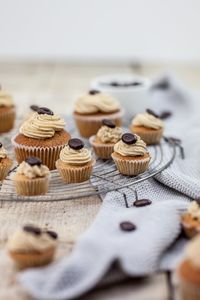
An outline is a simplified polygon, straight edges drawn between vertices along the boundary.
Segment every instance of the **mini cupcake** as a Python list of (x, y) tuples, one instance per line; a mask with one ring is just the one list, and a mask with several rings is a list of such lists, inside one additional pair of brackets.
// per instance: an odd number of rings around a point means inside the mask
[(1, 181), (5, 179), (8, 174), (9, 171), (13, 163), (13, 162), (8, 156), (7, 150), (3, 147), (2, 143), (0, 143), (0, 179)]
[(136, 117), (134, 118), (130, 127), (130, 130), (134, 133), (140, 136), (143, 141), (148, 145), (156, 144), (159, 143), (162, 137), (163, 133), (164, 126), (163, 122), (156, 113), (149, 109), (148, 110), (147, 108), (146, 113), (136, 115)]
[(181, 223), (184, 231), (186, 235), (188, 238), (192, 238), (199, 233), (200, 233), (200, 206), (197, 201), (192, 201), (190, 204), (186, 213), (182, 215), (181, 219)]
[(95, 135), (102, 124), (102, 120), (106, 118), (114, 122), (117, 126), (121, 126), (121, 119), (123, 115), (123, 112), (117, 100), (110, 96), (94, 90), (91, 90), (89, 93), (81, 97), (76, 101), (75, 106), (75, 110), (73, 114), (77, 127), (79, 131), (82, 136), (88, 138), (93, 135)]
[(84, 143), (79, 139), (74, 138), (69, 140), (68, 144), (60, 153), (60, 159), (56, 162), (56, 166), (64, 182), (69, 183), (77, 183), (89, 180), (92, 170), (94, 162), (92, 158), (91, 153), (89, 150), (84, 147)]
[(12, 141), (14, 148), (17, 161), (20, 163), (28, 157), (33, 156), (40, 158), (45, 165), (51, 170), (55, 169), (55, 163), (59, 156), (60, 152), (64, 147), (67, 143), (70, 137), (69, 133), (64, 130), (65, 124), (64, 120), (47, 108), (42, 107), (29, 118), (24, 122), (20, 128), (20, 133), (15, 136)]
[(57, 244), (57, 240), (58, 236), (54, 231), (43, 230), (38, 227), (30, 225), (26, 225), (21, 229), (15, 232), (10, 238), (7, 245), (8, 252), (11, 257), (15, 262), (18, 268), (21, 269), (29, 268), (33, 267), (37, 267), (49, 264), (53, 260)]
[(121, 138), (122, 134), (122, 130), (121, 128), (116, 126), (115, 123), (110, 120), (106, 119), (105, 118), (102, 122), (102, 126), (101, 127), (98, 131), (96, 136), (94, 136), (90, 137), (90, 142), (97, 156), (98, 156), (103, 159), (107, 159), (111, 158), (111, 155), (114, 150), (114, 146)]
[(150, 160), (150, 155), (147, 148), (145, 143), (141, 139), (140, 137), (135, 134), (128, 133), (124, 133), (126, 134), (123, 134), (121, 140), (114, 145), (114, 151), (111, 155), (114, 161), (119, 172), (125, 175), (134, 176), (132, 175), (137, 175), (146, 171), (148, 168)]
[(190, 241), (186, 248), (186, 256), (184, 260), (180, 265), (178, 269), (179, 286), (181, 297), (182, 300), (199, 300), (200, 298), (200, 244), (200, 235), (198, 235)]
[(14, 184), (16, 189), (16, 192), (20, 195), (26, 196), (30, 196), (41, 195), (47, 193), (48, 189), (50, 172), (49, 173), (49, 169), (47, 166), (43, 165), (40, 159), (35, 157), (29, 157), (24, 161), (20, 164), (15, 175), (13, 177)]
[(15, 108), (12, 96), (5, 91), (4, 90), (0, 90), (0, 133), (8, 132), (9, 131), (14, 127), (15, 115)]

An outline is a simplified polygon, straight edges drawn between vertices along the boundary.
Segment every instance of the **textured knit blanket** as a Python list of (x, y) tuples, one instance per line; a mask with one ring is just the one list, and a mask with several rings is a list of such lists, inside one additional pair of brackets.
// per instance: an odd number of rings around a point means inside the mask
[[(187, 207), (190, 200), (200, 196), (200, 124), (198, 95), (188, 91), (175, 79), (171, 76), (166, 76), (167, 86), (157, 84), (158, 88), (151, 92), (153, 107), (156, 111), (167, 109), (173, 111), (173, 116), (166, 123), (166, 135), (181, 138), (185, 154), (185, 159), (182, 158), (178, 150), (176, 158), (172, 165), (154, 178), (134, 186), (140, 199), (146, 198), (152, 201), (151, 205), (143, 207), (134, 207), (135, 192), (126, 188), (121, 191), (127, 195), (128, 209), (124, 203), (124, 195), (120, 192), (109, 192), (103, 200), (102, 206), (92, 226), (82, 236), (78, 241), (70, 257), (65, 258), (44, 268), (28, 270), (19, 275), (19, 279), (24, 288), (37, 299), (59, 300), (76, 298), (97, 285), (116, 261), (120, 270), (130, 276), (139, 276), (148, 275), (160, 270), (169, 270), (174, 269), (181, 258), (184, 242), (177, 239), (180, 233), (180, 215)], [(132, 231), (123, 231), (120, 227), (121, 222), (130, 222), (134, 224), (136, 229)], [(158, 82), (163, 82), (162, 78)]]

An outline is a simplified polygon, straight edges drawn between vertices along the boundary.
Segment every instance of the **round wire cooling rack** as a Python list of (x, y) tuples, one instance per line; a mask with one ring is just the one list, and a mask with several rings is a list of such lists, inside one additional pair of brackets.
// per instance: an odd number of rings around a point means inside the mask
[[(38, 196), (21, 196), (16, 194), (13, 184), (12, 177), (16, 170), (16, 166), (11, 170), (9, 175), (3, 182), (0, 187), (0, 200), (7, 201), (35, 201), (39, 202), (44, 201), (44, 202), (53, 201), (69, 200), (81, 198), (98, 195), (102, 195), (112, 191), (119, 191), (125, 188), (134, 189), (134, 185), (138, 184), (157, 175), (169, 167), (174, 160), (177, 154), (176, 148), (179, 147), (183, 157), (183, 150), (179, 143), (171, 139), (164, 138), (160, 144), (154, 146), (150, 146), (149, 149), (151, 156), (151, 160), (149, 168), (147, 171), (137, 176), (126, 176), (119, 173), (114, 163), (111, 159), (105, 161), (97, 158), (93, 170), (90, 180), (82, 183), (68, 184), (63, 182), (57, 170), (51, 171), (51, 177), (48, 194)], [(9, 146), (9, 142), (8, 142), (7, 146)]]

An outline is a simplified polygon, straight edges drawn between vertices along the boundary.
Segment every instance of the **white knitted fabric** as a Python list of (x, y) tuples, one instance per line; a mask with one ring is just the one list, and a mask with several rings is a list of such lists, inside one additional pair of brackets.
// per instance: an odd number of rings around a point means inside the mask
[[(200, 196), (200, 136), (199, 132), (200, 120), (198, 113), (199, 108), (197, 98), (180, 87), (173, 78), (169, 77), (171, 89), (164, 92), (154, 93), (156, 107), (170, 108), (173, 104), (174, 117), (167, 122), (167, 131), (171, 136), (182, 137), (186, 157), (183, 161), (179, 154), (171, 166), (156, 177), (136, 186), (139, 198), (147, 198), (152, 200), (152, 205), (138, 208), (132, 206), (135, 196), (134, 192), (127, 188), (119, 192), (108, 193), (104, 199), (101, 209), (89, 230), (79, 239), (71, 256), (49, 266), (41, 269), (24, 271), (18, 278), (25, 289), (37, 299), (59, 300), (76, 298), (97, 285), (109, 269), (113, 262), (118, 261), (122, 270), (127, 274), (133, 276), (147, 275), (158, 270), (173, 269), (180, 257), (184, 242), (181, 241), (170, 247), (176, 239), (180, 232), (180, 216), (181, 210), (186, 209), (189, 199)], [(120, 231), (119, 224), (124, 221), (132, 221), (137, 227), (136, 231), (128, 232)], [(126, 208), (122, 193), (126, 193), (129, 208)], [(157, 99), (164, 101), (163, 105), (158, 104)]]

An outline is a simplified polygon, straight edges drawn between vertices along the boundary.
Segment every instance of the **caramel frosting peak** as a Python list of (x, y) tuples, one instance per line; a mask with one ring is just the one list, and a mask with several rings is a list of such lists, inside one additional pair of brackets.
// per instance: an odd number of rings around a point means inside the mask
[(123, 156), (144, 156), (147, 152), (148, 154), (148, 150), (144, 141), (138, 136), (137, 135), (137, 139), (136, 143), (132, 144), (127, 144), (125, 143), (121, 140), (114, 145), (114, 151), (119, 154)]
[(119, 141), (121, 138), (123, 130), (119, 127), (111, 128), (107, 126), (103, 126), (98, 130), (97, 135), (98, 139), (99, 138), (101, 142), (106, 143), (115, 143)]
[(142, 113), (144, 114), (139, 114), (133, 119), (132, 124), (134, 126), (141, 126), (154, 129), (160, 129), (164, 127), (164, 124), (161, 119), (157, 118), (151, 114), (147, 113)]
[(108, 95), (102, 93), (98, 93), (93, 95), (89, 94), (84, 95), (78, 98), (76, 102), (75, 103), (75, 111), (81, 114), (85, 114), (96, 113), (100, 112), (107, 113), (114, 112), (120, 109), (120, 106), (118, 101), (114, 98)]
[(62, 149), (60, 153), (60, 157), (61, 161), (67, 164), (78, 165), (82, 165), (86, 164), (92, 160), (91, 151), (85, 148), (83, 148), (79, 150), (75, 150), (71, 148), (67, 145)]
[(28, 162), (23, 161), (19, 166), (17, 170), (17, 173), (25, 176), (30, 179), (32, 179), (40, 177), (44, 177), (49, 176), (50, 172), (48, 167), (44, 165), (39, 165), (41, 166), (36, 165), (32, 166), (27, 163)]
[(12, 96), (5, 91), (4, 90), (0, 90), (0, 107), (6, 106), (4, 107), (10, 107), (14, 106), (14, 104)]
[(39, 114), (36, 112), (25, 121), (24, 122), (20, 128), (20, 133), (28, 137), (38, 139), (42, 139), (49, 138), (53, 137), (56, 131), (60, 131), (64, 129), (65, 125), (65, 121), (57, 115)]

